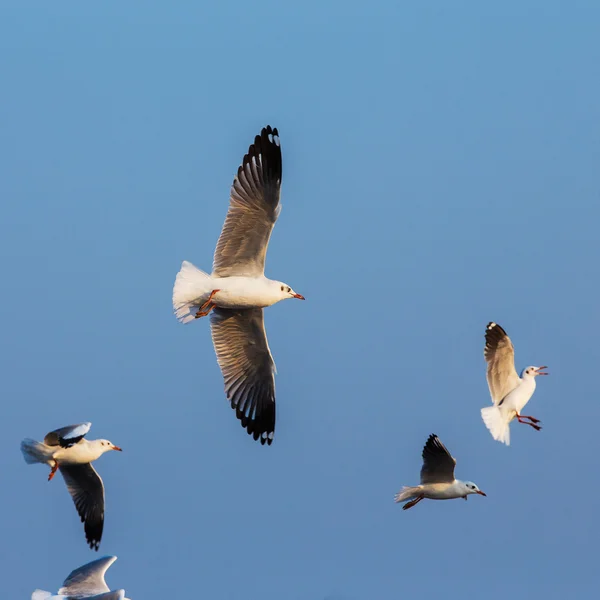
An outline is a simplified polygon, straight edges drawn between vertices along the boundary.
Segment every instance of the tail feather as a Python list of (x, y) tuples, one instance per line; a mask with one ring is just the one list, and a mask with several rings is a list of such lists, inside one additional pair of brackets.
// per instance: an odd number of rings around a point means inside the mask
[(495, 440), (505, 443), (507, 446), (510, 445), (510, 430), (509, 423), (504, 415), (498, 406), (489, 406), (481, 409), (482, 418), (486, 426)]
[(394, 501), (397, 503), (413, 499), (419, 496), (420, 486), (411, 487), (409, 486), (404, 486), (394, 497)]
[(32, 439), (24, 439), (21, 443), (21, 450), (27, 464), (48, 463), (51, 461), (52, 450), (44, 444)]
[(185, 323), (194, 320), (195, 314), (203, 302), (203, 298), (206, 299), (211, 291), (210, 276), (187, 261), (183, 261), (181, 268), (176, 277), (172, 298), (174, 311), (177, 318), (180, 322)]

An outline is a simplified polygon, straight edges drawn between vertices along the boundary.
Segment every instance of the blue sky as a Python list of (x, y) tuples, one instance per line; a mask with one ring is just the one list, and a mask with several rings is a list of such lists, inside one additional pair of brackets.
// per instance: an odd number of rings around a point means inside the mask
[[(171, 597), (281, 600), (361, 600), (444, 593), (449, 600), (475, 594), (488, 600), (581, 597), (597, 587), (597, 424), (600, 413), (594, 377), (597, 365), (600, 162), (599, 4), (592, 2), (308, 2), (288, 7), (279, 3), (109, 2), (3, 4), (0, 8), (1, 139), (0, 236), (3, 427), (0, 452), (4, 491), (0, 496), (4, 598), (28, 598), (35, 587), (56, 590), (70, 570), (98, 556), (90, 551), (61, 477), (48, 484), (46, 469), (24, 465), (19, 441), (76, 421), (92, 420), (91, 438), (107, 438), (125, 449), (97, 461), (107, 489), (105, 532), (99, 554), (117, 554), (108, 582), (135, 600)], [(227, 404), (206, 321), (181, 326), (171, 314), (171, 286), (183, 258), (207, 270), (227, 208), (229, 187), (247, 146), (266, 123), (279, 128), (283, 151), (282, 213), (271, 240), (266, 275), (285, 281), (307, 297), (306, 303), (285, 302), (266, 310), (266, 325), (277, 368), (278, 421), (274, 446), (262, 448), (243, 431)], [(516, 344), (517, 366), (550, 365), (527, 411), (544, 421), (541, 433), (514, 423), (510, 448), (493, 441), (478, 413), (489, 401), (482, 350), (485, 324), (492, 319), (503, 325)], [(475, 481), (489, 496), (466, 501), (425, 502), (405, 513), (392, 500), (400, 485), (418, 483), (422, 445), (434, 431), (458, 460), (456, 476)]]

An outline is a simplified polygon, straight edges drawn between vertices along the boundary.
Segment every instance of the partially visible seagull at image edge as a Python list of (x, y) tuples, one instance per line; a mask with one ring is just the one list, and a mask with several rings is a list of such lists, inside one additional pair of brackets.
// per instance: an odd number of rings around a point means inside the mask
[(486, 326), (484, 355), (487, 365), (487, 380), (492, 400), (494, 406), (482, 408), (481, 413), (483, 421), (495, 440), (510, 445), (510, 422), (516, 417), (519, 422), (530, 426), (537, 431), (541, 430), (540, 421), (534, 417), (522, 415), (521, 411), (531, 398), (536, 388), (535, 377), (549, 374), (543, 371), (547, 366), (531, 366), (524, 368), (519, 378), (515, 368), (513, 344), (503, 328), (496, 323), (491, 322)]
[(422, 453), (423, 463), (420, 475), (421, 484), (413, 487), (405, 486), (395, 496), (395, 503), (409, 501), (403, 506), (403, 510), (409, 509), (424, 499), (444, 500), (462, 498), (466, 500), (468, 495), (475, 494), (486, 496), (474, 483), (469, 481), (465, 482), (455, 479), (454, 472), (456, 461), (435, 434), (430, 434)]
[(266, 252), (272, 231), (280, 212), (280, 191), (282, 176), (282, 157), (278, 130), (267, 125), (255, 139), (244, 158), (231, 187), (229, 210), (215, 250), (212, 273), (208, 275), (187, 261), (183, 262), (173, 287), (173, 308), (178, 321), (187, 323), (209, 314), (213, 344), (225, 384), (225, 392), (242, 425), (253, 438), (269, 445), (273, 442), (276, 416), (275, 405), (275, 366), (268, 344), (264, 323), (263, 308), (288, 298), (305, 299), (287, 284), (266, 278), (264, 274)]
[(71, 572), (56, 595), (39, 589), (33, 592), (31, 600), (69, 600), (73, 599), (104, 600), (128, 600), (123, 589), (111, 591), (104, 579), (105, 574), (109, 567), (117, 560), (117, 556), (106, 556), (88, 563)]
[(104, 484), (91, 463), (110, 450), (122, 451), (119, 447), (104, 439), (88, 441), (84, 438), (91, 428), (91, 423), (87, 422), (58, 429), (46, 434), (43, 443), (30, 439), (24, 439), (21, 443), (22, 453), (27, 464), (42, 463), (52, 467), (47, 481), (52, 480), (56, 472), (60, 470), (84, 527), (86, 539), (91, 549), (98, 550), (103, 532), (105, 505)]

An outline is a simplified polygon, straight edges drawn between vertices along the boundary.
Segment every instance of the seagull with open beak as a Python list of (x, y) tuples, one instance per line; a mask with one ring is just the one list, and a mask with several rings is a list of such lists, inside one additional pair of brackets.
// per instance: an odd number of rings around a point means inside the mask
[(537, 431), (541, 430), (540, 420), (520, 413), (531, 398), (536, 388), (536, 377), (542, 375), (549, 375), (542, 370), (548, 368), (544, 366), (539, 367), (533, 366), (526, 367), (519, 377), (515, 368), (513, 344), (503, 328), (494, 322), (490, 322), (486, 327), (484, 356), (487, 363), (487, 380), (493, 402), (493, 406), (481, 409), (482, 418), (494, 439), (509, 445), (510, 441), (509, 423), (517, 417), (518, 422), (529, 425)]

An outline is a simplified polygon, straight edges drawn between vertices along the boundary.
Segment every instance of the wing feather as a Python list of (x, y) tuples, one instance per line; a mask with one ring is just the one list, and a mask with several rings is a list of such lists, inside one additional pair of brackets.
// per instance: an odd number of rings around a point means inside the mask
[(278, 130), (267, 125), (255, 139), (245, 156), (232, 185), (229, 210), (215, 250), (213, 265), (213, 274), (220, 277), (234, 276), (256, 276), (264, 273), (266, 253), (272, 230), (279, 213), (280, 190), (282, 175), (282, 159)]
[(424, 447), (422, 455), (423, 459), (423, 465), (421, 471), (421, 484), (438, 483), (450, 483), (454, 481), (454, 470), (456, 462), (444, 445), (435, 434), (431, 434), (428, 439)]
[(269, 348), (264, 325), (263, 310), (259, 308), (240, 310), (233, 310), (217, 308), (211, 314), (211, 329), (213, 342), (218, 362), (224, 378), (226, 394), (242, 425), (255, 440), (260, 440), (261, 444), (272, 444), (275, 426), (275, 365)]
[(104, 488), (102, 480), (91, 464), (59, 464), (59, 469), (62, 474), (81, 520), (84, 524), (85, 535), (90, 548), (98, 550), (103, 531), (105, 498), (104, 497)]
[(83, 595), (93, 595), (111, 591), (104, 579), (106, 571), (116, 560), (116, 556), (106, 556), (90, 562), (71, 572), (64, 582), (62, 588), (57, 592), (68, 596)]
[(89, 431), (92, 423), (88, 422), (63, 427), (48, 433), (44, 439), (44, 443), (49, 446), (59, 446), (65, 448), (67, 448), (79, 442)]
[(515, 369), (514, 358), (514, 347), (509, 337), (501, 326), (491, 321), (486, 327), (484, 356), (487, 363), (487, 381), (493, 403), (497, 405), (513, 390), (519, 385), (520, 379)]

